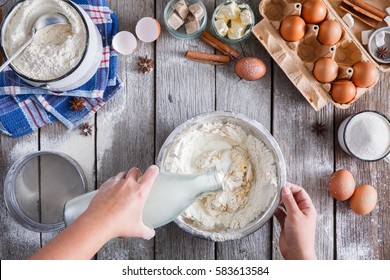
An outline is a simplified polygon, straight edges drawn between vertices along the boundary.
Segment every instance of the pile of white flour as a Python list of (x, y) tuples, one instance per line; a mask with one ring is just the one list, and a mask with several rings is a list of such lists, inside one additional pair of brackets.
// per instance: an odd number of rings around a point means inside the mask
[(201, 230), (216, 232), (232, 229), (242, 228), (255, 219), (268, 207), (277, 190), (277, 167), (271, 151), (265, 146), (263, 142), (253, 136), (248, 134), (240, 127), (234, 124), (218, 122), (212, 122), (201, 125), (198, 124), (188, 129), (174, 141), (163, 163), (162, 171), (183, 174), (192, 174), (199, 173), (215, 165), (219, 171), (224, 173), (222, 192), (211, 193), (199, 198), (182, 214), (184, 219), (193, 226)]
[(66, 74), (80, 62), (86, 47), (87, 36), (87, 32), (81, 17), (70, 5), (61, 0), (26, 0), (15, 9), (10, 16), (10, 20), (6, 28), (3, 41), (6, 54), (9, 57), (14, 53), (30, 38), (33, 25), (36, 19), (41, 15), (45, 13), (60, 13), (66, 17), (69, 21), (70, 25), (57, 25), (48, 27), (37, 32), (32, 43), (12, 64), (20, 73), (32, 79), (39, 80), (50, 80), (58, 78)]

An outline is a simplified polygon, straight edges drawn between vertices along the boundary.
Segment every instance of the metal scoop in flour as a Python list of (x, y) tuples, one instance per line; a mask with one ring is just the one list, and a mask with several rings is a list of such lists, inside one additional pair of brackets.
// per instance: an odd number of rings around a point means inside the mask
[(16, 58), (32, 43), (34, 36), (38, 31), (44, 28), (49, 26), (56, 25), (69, 24), (69, 22), (67, 18), (63, 15), (58, 13), (51, 13), (49, 14), (45, 14), (40, 16), (34, 23), (32, 30), (32, 34), (31, 38), (16, 51), (0, 68), (0, 72), (1, 72)]

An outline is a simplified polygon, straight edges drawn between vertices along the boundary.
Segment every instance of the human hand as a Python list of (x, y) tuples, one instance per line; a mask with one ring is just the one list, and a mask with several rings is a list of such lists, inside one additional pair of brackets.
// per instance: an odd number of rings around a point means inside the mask
[(88, 208), (83, 215), (89, 219), (93, 219), (95, 223), (100, 223), (102, 229), (104, 229), (109, 236), (109, 239), (116, 237), (140, 237), (148, 240), (154, 237), (155, 231), (143, 224), (142, 217), (142, 212), (149, 193), (158, 174), (159, 170), (157, 166), (151, 166), (146, 171), (140, 182), (138, 182), (141, 173), (138, 168), (132, 168), (127, 172), (122, 172), (103, 183), (96, 195), (91, 202)]
[(281, 230), (279, 242), (280, 250), (284, 258), (290, 260), (294, 259), (298, 260), (309, 259), (316, 259), (315, 248), (315, 242), (316, 220), (317, 212), (308, 194), (302, 187), (287, 182), (286, 186), (282, 190), (282, 205), (286, 207), (287, 214), (278, 208), (274, 214), (278, 220), (281, 226)]

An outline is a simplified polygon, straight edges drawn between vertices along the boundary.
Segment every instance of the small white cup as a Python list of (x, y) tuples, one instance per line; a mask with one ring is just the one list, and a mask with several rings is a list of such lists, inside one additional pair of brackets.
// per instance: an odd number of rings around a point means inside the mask
[(363, 114), (368, 112), (380, 115), (383, 118), (388, 122), (390, 127), (390, 121), (386, 116), (379, 112), (370, 110), (366, 110), (355, 114), (351, 116), (346, 118), (341, 124), (338, 130), (338, 140), (341, 147), (346, 153), (360, 160), (368, 162), (373, 162), (378, 161), (383, 159), (388, 163), (390, 163), (390, 148), (387, 152), (376, 159), (365, 159), (360, 157), (352, 152), (348, 145), (347, 141), (346, 140), (346, 134), (348, 127), (352, 122), (357, 115)]

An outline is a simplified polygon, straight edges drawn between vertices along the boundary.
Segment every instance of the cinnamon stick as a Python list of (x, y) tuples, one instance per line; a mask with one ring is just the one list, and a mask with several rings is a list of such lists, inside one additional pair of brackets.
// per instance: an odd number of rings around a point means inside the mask
[(343, 0), (343, 1), (340, 6), (340, 9), (346, 12), (351, 14), (353, 17), (370, 26), (374, 28), (376, 28), (380, 21), (377, 20), (372, 17), (378, 18), (377, 17), (367, 12), (364, 14), (356, 10), (356, 6), (351, 6), (349, 1)]
[(217, 65), (228, 63), (230, 61), (230, 57), (225, 55), (220, 55), (208, 53), (191, 51), (187, 51), (184, 56), (188, 59), (199, 62), (208, 64)]
[(360, 7), (355, 5), (351, 2), (346, 0), (343, 0), (343, 4), (347, 4), (346, 5), (351, 8), (348, 9), (350, 9), (352, 14), (354, 13), (361, 14), (378, 22), (381, 22), (382, 20), (383, 19), (379, 17), (374, 14), (373, 14), (368, 11), (367, 11)]
[(236, 59), (240, 54), (240, 52), (222, 42), (215, 37), (208, 31), (206, 30), (201, 34), (200, 39), (225, 55), (229, 56), (232, 59)]
[(361, 8), (361, 9), (370, 13), (374, 15), (380, 19), (379, 21), (381, 21), (386, 17), (386, 13), (383, 11), (361, 0), (348, 0), (354, 5), (355, 5), (357, 10), (358, 10), (357, 8)]

